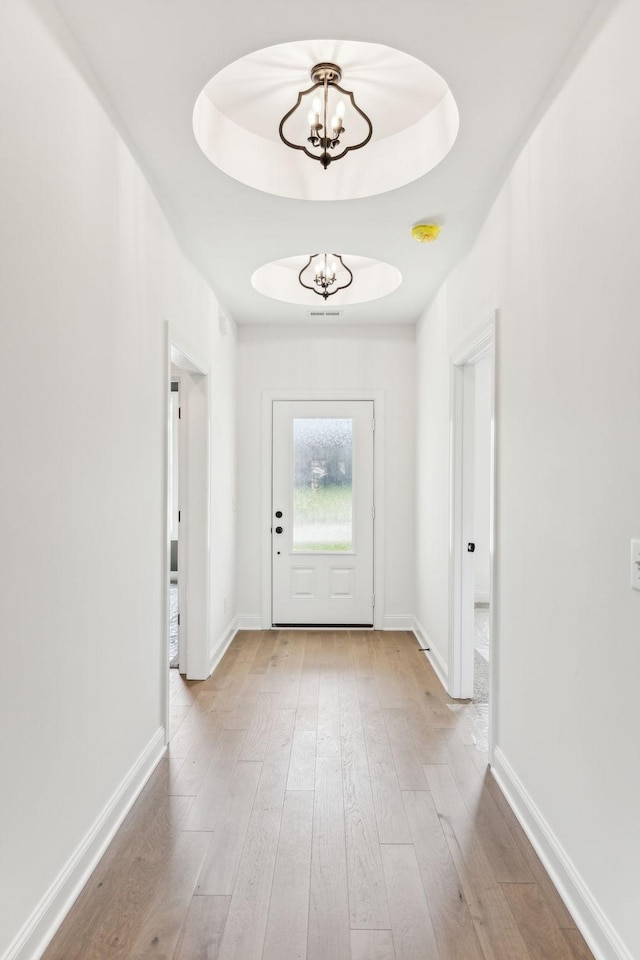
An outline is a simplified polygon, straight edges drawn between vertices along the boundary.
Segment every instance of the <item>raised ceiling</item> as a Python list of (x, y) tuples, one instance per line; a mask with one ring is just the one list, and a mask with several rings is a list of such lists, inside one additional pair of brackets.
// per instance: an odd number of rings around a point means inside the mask
[[(423, 62), (384, 45), (340, 40), (316, 40), (276, 45), (243, 57), (214, 76), (197, 99), (194, 114), (194, 134), (205, 155), (230, 176), (249, 185), (283, 197), (314, 201), (361, 199), (404, 186), (429, 172), (445, 157), (455, 142), (459, 121), (457, 107), (445, 81)], [(323, 170), (299, 150), (283, 149), (278, 120), (296, 105), (298, 94), (312, 85), (308, 70), (319, 62), (339, 63), (343, 83), (356, 90), (358, 103), (372, 116), (374, 134), (366, 147)], [(346, 102), (345, 131), (340, 148), (366, 140), (367, 127), (346, 98), (339, 94), (335, 97)], [(306, 146), (308, 104), (287, 122), (286, 135)]]
[[(290, 257), (263, 265), (251, 276), (251, 282), (255, 289), (265, 296), (316, 311), (320, 309), (340, 309), (390, 296), (398, 287), (402, 280), (400, 272), (392, 265), (368, 258), (359, 257), (348, 251), (342, 251), (341, 257), (353, 275), (352, 284), (335, 294), (330, 294), (326, 299), (305, 289), (298, 281), (299, 274), (309, 264), (309, 256)], [(338, 270), (338, 283), (344, 283), (347, 278), (343, 271)], [(307, 284), (311, 281), (308, 274), (303, 278)], [(333, 259), (330, 254), (326, 259), (330, 264)]]
[[(340, 323), (415, 323), (448, 273), (471, 244), (519, 146), (560, 75), (614, 0), (398, 0), (328, 0), (323, 4), (301, 4), (286, 0), (244, 0), (231, 4), (195, 0), (54, 0), (97, 78), (108, 103), (158, 197), (185, 252), (212, 286), (223, 307), (238, 324), (311, 323), (305, 305), (284, 303), (262, 295), (250, 284), (253, 273), (266, 263), (321, 250), (351, 253), (393, 265), (402, 275), (402, 284), (383, 299), (345, 306)], [(214, 166), (202, 153), (193, 134), (192, 120), (195, 102), (210, 78), (237, 59), (276, 44), (315, 40), (320, 36), (390, 46), (428, 64), (446, 81), (459, 109), (459, 133), (450, 153), (429, 173), (404, 186), (366, 198), (319, 203), (276, 196), (252, 188)], [(412, 225), (426, 219), (443, 224), (437, 243), (419, 244), (409, 235)], [(332, 173), (309, 160), (319, 179)], [(347, 165), (354, 153), (338, 162)], [(276, 129), (282, 116), (272, 117)]]

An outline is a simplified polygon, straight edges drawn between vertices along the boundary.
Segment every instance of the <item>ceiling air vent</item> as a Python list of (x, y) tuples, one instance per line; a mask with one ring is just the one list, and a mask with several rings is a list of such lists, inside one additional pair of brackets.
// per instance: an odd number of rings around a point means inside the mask
[(319, 309), (317, 310), (311, 310), (307, 311), (307, 316), (314, 318), (337, 318), (342, 316), (343, 311), (339, 310), (335, 310), (327, 309), (323, 310)]

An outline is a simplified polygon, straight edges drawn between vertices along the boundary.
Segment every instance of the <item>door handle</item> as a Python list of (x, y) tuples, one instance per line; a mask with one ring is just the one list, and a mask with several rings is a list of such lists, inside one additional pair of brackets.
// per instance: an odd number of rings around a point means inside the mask
[(281, 526), (277, 526), (275, 529), (276, 534), (282, 534), (283, 532), (283, 527)]
[(467, 547), (467, 551), (471, 553), (475, 552), (475, 543), (473, 542), (468, 542)]

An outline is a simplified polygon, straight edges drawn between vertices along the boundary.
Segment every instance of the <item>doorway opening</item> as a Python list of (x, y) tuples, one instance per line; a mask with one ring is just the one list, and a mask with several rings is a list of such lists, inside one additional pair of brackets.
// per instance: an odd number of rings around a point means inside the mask
[[(265, 390), (262, 395), (262, 429), (261, 462), (263, 466), (261, 504), (262, 529), (261, 546), (261, 627), (268, 630), (278, 623), (298, 623), (335, 626), (342, 623), (352, 626), (372, 623), (375, 630), (384, 629), (385, 618), (384, 605), (385, 531), (383, 510), (373, 511), (373, 493), (377, 504), (384, 503), (384, 480), (385, 418), (384, 392), (376, 389), (295, 389)], [(352, 481), (355, 511), (352, 515), (353, 554), (359, 553), (368, 535), (359, 525), (360, 482), (372, 482), (369, 519), (364, 520), (372, 534), (372, 568), (366, 589), (360, 583), (360, 564), (353, 573), (336, 570), (334, 577), (328, 570), (296, 574), (289, 595), (315, 591), (314, 576), (318, 586), (337, 596), (329, 602), (334, 606), (350, 604), (350, 596), (359, 597), (367, 604), (344, 617), (318, 618), (318, 611), (299, 621), (297, 610), (274, 611), (274, 561), (280, 561), (284, 554), (276, 542), (286, 539), (284, 531), (286, 527), (293, 538), (293, 527), (283, 522), (285, 510), (276, 500), (279, 491), (275, 489), (274, 462), (278, 455), (274, 447), (274, 408), (281, 402), (311, 404), (306, 411), (298, 410), (294, 419), (334, 418), (352, 421), (355, 456)], [(319, 462), (311, 465), (310, 485), (317, 482), (319, 487), (331, 474), (330, 464)], [(343, 521), (341, 517), (338, 531), (340, 550), (331, 551), (337, 560), (336, 567), (346, 560), (350, 551), (345, 549)], [(357, 401), (360, 409), (366, 409), (366, 439), (360, 417), (348, 404)], [(291, 441), (289, 457), (291, 461), (294, 429), (291, 419), (286, 431)], [(361, 471), (361, 454), (372, 444), (372, 461), (368, 454), (363, 458), (367, 466)], [(313, 529), (316, 517), (308, 516), (311, 523), (306, 532), (314, 534), (313, 543), (320, 544)], [(287, 569), (280, 585), (285, 597), (287, 590)], [(283, 566), (295, 563), (295, 556), (288, 556)], [(313, 455), (311, 460), (322, 461), (327, 459), (324, 455)], [(275, 534), (275, 526), (283, 527), (283, 534)], [(316, 549), (308, 551), (309, 555), (324, 552)], [(324, 405), (337, 403), (337, 407), (325, 409)], [(342, 508), (346, 498), (338, 497)], [(289, 496), (293, 507), (293, 489)], [(311, 562), (307, 567), (311, 571), (315, 564)], [(343, 470), (338, 457), (338, 471)], [(286, 520), (293, 520), (293, 510)], [(316, 602), (310, 597), (309, 606)], [(294, 547), (291, 553), (301, 552)], [(304, 433), (305, 424), (299, 424)], [(282, 511), (283, 517), (275, 516)]]
[(180, 334), (167, 323), (167, 371), (165, 403), (166, 445), (166, 496), (164, 602), (166, 631), (164, 638), (166, 654), (166, 729), (168, 733), (170, 682), (178, 682), (180, 673), (190, 680), (205, 680), (211, 673), (210, 629), (210, 366)]
[(374, 594), (374, 402), (369, 400), (273, 400), (272, 553), (272, 625), (279, 626), (373, 626)]
[(490, 574), (491, 552), (491, 459), (492, 437), (492, 393), (493, 357), (488, 349), (471, 367), (473, 374), (473, 394), (471, 400), (473, 411), (473, 460), (472, 464), (473, 502), (473, 541), (475, 550), (472, 556), (473, 574), (474, 631), (473, 702), (489, 703), (489, 667), (491, 643)]
[(180, 592), (179, 569), (180, 545), (179, 541), (180, 523), (180, 418), (181, 420), (179, 370), (173, 364), (169, 398), (168, 478), (168, 511), (169, 571), (169, 669), (180, 669)]
[(491, 316), (452, 358), (451, 377), (451, 500), (450, 695), (458, 699), (469, 699), (486, 711), (491, 745), (492, 653), (495, 649), (493, 578), (494, 550), (494, 422), (495, 418), (494, 363), (495, 318)]

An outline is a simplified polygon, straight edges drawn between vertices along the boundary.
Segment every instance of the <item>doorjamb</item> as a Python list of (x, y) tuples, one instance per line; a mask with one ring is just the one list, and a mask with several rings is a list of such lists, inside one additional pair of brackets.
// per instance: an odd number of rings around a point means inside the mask
[(375, 597), (374, 618), (374, 629), (382, 629), (384, 613), (384, 399), (384, 390), (364, 389), (320, 390), (288, 389), (266, 390), (262, 392), (261, 508), (261, 629), (272, 629), (272, 562), (271, 529), (273, 456), (272, 430), (273, 401), (337, 400), (372, 401), (374, 406), (375, 429), (374, 442), (374, 503), (376, 507), (374, 518), (374, 593)]
[(177, 329), (167, 322), (164, 400), (165, 408), (165, 494), (163, 500), (163, 612), (165, 628), (163, 632), (163, 658), (165, 682), (165, 736), (168, 737), (169, 699), (169, 674), (168, 661), (169, 639), (169, 593), (170, 547), (168, 534), (167, 488), (170, 394), (172, 364), (181, 369), (181, 404), (189, 415), (184, 417), (181, 440), (184, 456), (180, 455), (180, 469), (186, 460), (186, 475), (179, 478), (181, 520), (180, 540), (179, 577), (184, 576), (187, 588), (180, 593), (186, 600), (185, 610), (181, 610), (181, 627), (184, 631), (185, 641), (182, 645), (186, 663), (181, 665), (188, 679), (205, 679), (210, 673), (210, 389), (210, 365)]
[[(178, 404), (177, 417), (173, 407), (173, 403), (170, 404), (170, 416), (172, 420), (171, 435), (177, 434), (177, 458), (175, 447), (170, 453), (171, 459), (167, 461), (177, 473), (178, 501), (177, 505), (179, 510), (180, 490), (179, 492), (180, 478), (186, 478), (186, 455), (184, 437), (180, 440), (181, 409), (184, 398), (184, 371), (171, 364), (171, 372), (170, 381), (172, 385), (175, 380), (178, 384)], [(179, 670), (184, 673), (184, 668), (179, 666), (186, 664), (187, 660), (184, 631), (178, 629), (178, 662)], [(178, 611), (186, 608), (185, 583), (178, 569)], [(179, 521), (175, 521), (179, 524), (176, 532), (178, 541), (178, 555), (180, 551)], [(172, 389), (170, 395), (172, 402), (175, 395)]]
[(463, 342), (451, 355), (450, 368), (451, 400), (450, 405), (450, 555), (449, 582), (450, 586), (449, 609), (449, 694), (454, 698), (463, 697), (464, 657), (462, 629), (463, 589), (463, 560), (464, 556), (462, 511), (464, 466), (463, 461), (463, 386), (465, 368), (487, 355), (492, 355), (490, 482), (490, 542), (489, 547), (490, 591), (489, 624), (491, 649), (489, 676), (489, 762), (495, 740), (494, 719), (496, 714), (494, 704), (497, 693), (496, 653), (497, 649), (496, 624), (496, 560), (495, 553), (496, 531), (496, 482), (495, 478), (496, 458), (496, 374), (497, 360), (496, 339), (497, 311), (493, 311)]

